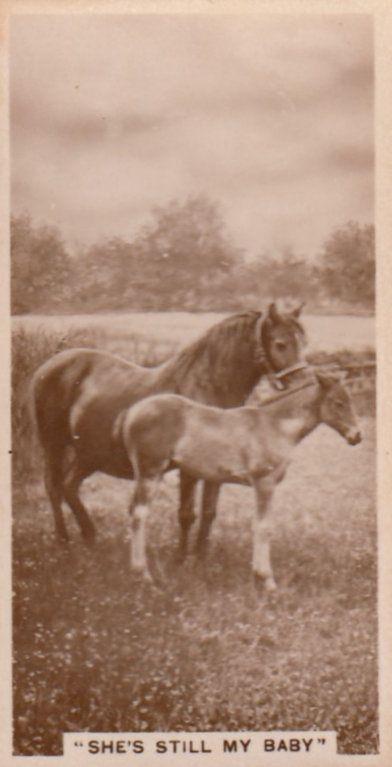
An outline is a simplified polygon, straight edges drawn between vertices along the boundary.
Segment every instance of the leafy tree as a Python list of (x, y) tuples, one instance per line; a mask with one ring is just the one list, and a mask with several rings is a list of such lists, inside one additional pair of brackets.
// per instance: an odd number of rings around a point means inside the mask
[(12, 312), (16, 314), (60, 308), (67, 293), (72, 294), (72, 288), (70, 284), (70, 276), (72, 272), (71, 262), (57, 229), (48, 226), (34, 227), (28, 215), (12, 216), (11, 223), (11, 300)]
[(78, 276), (78, 286), (76, 301), (82, 306), (87, 304), (95, 310), (104, 309), (108, 310), (134, 306), (132, 284), (134, 279), (137, 262), (132, 244), (117, 237), (104, 242), (95, 244), (80, 254), (75, 268)]
[(326, 241), (318, 264), (318, 275), (321, 283), (326, 293), (329, 297), (352, 303), (358, 303), (368, 306), (373, 306), (375, 297), (375, 232), (373, 224), (361, 226), (356, 222), (351, 222), (335, 230)]
[(276, 257), (266, 252), (251, 262), (245, 260), (242, 251), (230, 242), (219, 207), (207, 197), (199, 195), (154, 208), (150, 220), (131, 243), (117, 237), (80, 250), (77, 258), (70, 257), (57, 230), (53, 227), (33, 225), (29, 216), (14, 216), (11, 221), (12, 287), (12, 309), (14, 313), (59, 311), (90, 312), (102, 310), (148, 310), (187, 309), (232, 311), (248, 307), (257, 308), (269, 298), (290, 298), (303, 300), (316, 307), (321, 294), (339, 303), (354, 303), (372, 306), (374, 301), (374, 227), (351, 222), (333, 232), (326, 241), (316, 266), (289, 249)]
[(172, 201), (168, 205), (154, 208), (151, 223), (144, 227), (134, 243), (134, 251), (140, 263), (135, 273), (143, 276), (150, 288), (160, 293), (160, 301), (172, 306), (182, 302), (195, 300), (206, 280), (227, 274), (240, 256), (240, 250), (231, 244), (225, 231), (224, 223), (217, 205), (203, 195), (190, 197), (184, 202)]
[(260, 265), (261, 279), (269, 296), (273, 298), (290, 298), (304, 300), (313, 299), (318, 292), (312, 265), (304, 258), (295, 254), (291, 249), (286, 249), (277, 259), (266, 255)]

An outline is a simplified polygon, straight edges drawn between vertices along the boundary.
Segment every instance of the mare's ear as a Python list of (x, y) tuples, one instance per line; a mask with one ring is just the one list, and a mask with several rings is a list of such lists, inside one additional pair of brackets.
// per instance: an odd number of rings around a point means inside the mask
[(296, 308), (291, 311), (291, 313), (294, 318), (298, 318), (299, 317), (306, 302), (304, 300), (303, 302), (299, 304)]
[(281, 319), (279, 312), (276, 306), (275, 302), (274, 302), (269, 305), (267, 313), (267, 317), (275, 324), (277, 324)]
[(337, 383), (337, 378), (332, 375), (328, 373), (317, 371), (316, 373), (316, 377), (321, 387), (326, 390), (330, 389), (333, 385)]

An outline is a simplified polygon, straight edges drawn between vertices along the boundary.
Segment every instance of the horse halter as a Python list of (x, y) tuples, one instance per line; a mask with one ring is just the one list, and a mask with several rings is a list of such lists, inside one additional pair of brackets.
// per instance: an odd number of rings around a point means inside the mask
[[(314, 378), (314, 380), (308, 380), (298, 386), (294, 388), (283, 391), (276, 395), (267, 398), (261, 401), (260, 406), (263, 407), (267, 405), (275, 403), (275, 402), (295, 394), (296, 393), (317, 384), (317, 382)], [(305, 367), (310, 367), (309, 365)]]
[[(262, 340), (262, 358), (266, 366), (268, 380), (273, 389), (280, 391), (286, 390), (285, 379), (293, 373), (308, 368), (309, 366), (307, 362), (298, 362), (279, 371), (274, 370), (270, 362), (268, 353)], [(262, 329), (266, 318), (261, 314), (256, 323), (256, 339), (259, 343), (259, 337), (263, 338)]]
[(285, 387), (282, 383), (282, 378), (283, 380), (292, 373), (305, 369), (309, 368), (308, 362), (301, 362), (288, 367), (278, 372), (274, 372), (273, 377), (273, 385), (279, 390), (285, 389)]

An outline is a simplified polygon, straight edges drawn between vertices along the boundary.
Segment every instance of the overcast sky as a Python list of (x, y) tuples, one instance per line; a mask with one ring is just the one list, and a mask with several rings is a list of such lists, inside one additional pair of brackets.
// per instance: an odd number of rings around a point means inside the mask
[(30, 213), (35, 221), (58, 225), (68, 243), (93, 242), (108, 236), (131, 238), (148, 219), (151, 206), (203, 192), (220, 202), (232, 239), (254, 255), (268, 249), (272, 254), (288, 246), (309, 256), (315, 255), (332, 228), (352, 219), (365, 223), (373, 220), (373, 34), (371, 16), (261, 15), (223, 16), (14, 16), (11, 31), (12, 167), (12, 211)]

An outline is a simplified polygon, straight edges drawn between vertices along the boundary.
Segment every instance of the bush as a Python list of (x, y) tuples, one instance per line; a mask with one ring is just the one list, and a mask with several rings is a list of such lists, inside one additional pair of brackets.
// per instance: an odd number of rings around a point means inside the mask
[(73, 265), (57, 228), (46, 226), (35, 227), (28, 216), (11, 217), (11, 288), (12, 312), (16, 314), (33, 311), (42, 311), (42, 307), (49, 305), (57, 311), (73, 294), (72, 278)]
[(360, 226), (357, 222), (351, 222), (335, 230), (326, 241), (319, 262), (318, 274), (321, 285), (329, 298), (354, 304), (358, 304), (374, 309), (375, 291), (375, 230), (373, 225)]

